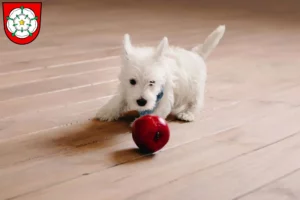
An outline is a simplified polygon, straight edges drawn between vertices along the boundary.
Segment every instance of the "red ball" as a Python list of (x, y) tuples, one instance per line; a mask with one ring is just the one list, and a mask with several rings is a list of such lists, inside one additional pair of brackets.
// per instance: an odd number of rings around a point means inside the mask
[(146, 115), (137, 119), (134, 123), (132, 127), (132, 136), (134, 141), (141, 151), (147, 153), (153, 153), (161, 149), (166, 145), (169, 140), (170, 134), (169, 128), (167, 122), (162, 118), (158, 116), (152, 115)]

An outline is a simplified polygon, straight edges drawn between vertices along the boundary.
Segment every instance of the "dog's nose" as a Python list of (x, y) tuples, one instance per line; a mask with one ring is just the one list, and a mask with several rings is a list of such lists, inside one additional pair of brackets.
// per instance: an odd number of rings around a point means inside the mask
[(139, 99), (136, 101), (139, 106), (145, 106), (147, 102), (148, 101), (143, 98), (142, 98), (140, 99)]

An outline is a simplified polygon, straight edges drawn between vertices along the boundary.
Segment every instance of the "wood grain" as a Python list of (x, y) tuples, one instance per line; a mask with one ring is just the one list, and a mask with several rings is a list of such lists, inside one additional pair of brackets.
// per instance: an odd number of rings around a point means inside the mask
[(286, 174), (283, 176), (274, 181), (267, 184), (263, 187), (257, 189), (249, 194), (250, 195), (246, 194), (239, 198), (237, 199), (244, 200), (260, 199), (269, 200), (295, 200), (300, 198), (299, 189), (299, 180), (300, 176), (299, 169), (297, 169), (288, 174)]
[[(205, 0), (144, 1), (96, 0), (83, 1), (75, 0), (45, 0), (43, 4), (42, 28), (39, 37), (29, 45), (21, 46), (11, 43), (0, 30), (0, 199), (64, 199), (99, 199), (103, 200), (172, 199), (238, 200), (299, 199), (299, 177), (300, 107), (300, 60), (299, 56), (300, 26), (299, 1), (289, 0), (282, 2), (271, 1)], [(135, 45), (157, 45), (163, 36), (167, 36), (172, 45), (190, 48), (200, 43), (218, 24), (225, 24), (227, 29), (223, 39), (217, 48), (207, 60), (208, 68), (208, 82), (204, 108), (193, 123), (182, 123), (170, 118), (171, 139), (163, 149), (154, 155), (140, 154), (132, 140), (129, 126), (132, 116), (125, 117), (115, 122), (106, 123), (94, 120), (95, 113), (115, 92), (117, 86), (123, 35), (129, 32)]]

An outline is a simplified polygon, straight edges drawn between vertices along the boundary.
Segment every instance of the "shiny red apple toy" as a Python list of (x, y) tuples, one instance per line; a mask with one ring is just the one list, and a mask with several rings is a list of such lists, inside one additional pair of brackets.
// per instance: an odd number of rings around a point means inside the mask
[(141, 151), (147, 153), (153, 153), (163, 148), (167, 143), (168, 142), (170, 137), (170, 133), (168, 125), (166, 121), (162, 118), (158, 116), (154, 115), (146, 115), (139, 118), (133, 123), (132, 130), (132, 136), (134, 141)]

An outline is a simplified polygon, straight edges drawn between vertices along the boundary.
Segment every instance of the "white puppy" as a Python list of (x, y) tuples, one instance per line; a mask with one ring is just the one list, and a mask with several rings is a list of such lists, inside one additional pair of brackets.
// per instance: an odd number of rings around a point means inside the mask
[(150, 47), (140, 47), (132, 46), (129, 35), (125, 33), (123, 44), (124, 53), (122, 57), (123, 61), (119, 78), (120, 81), (117, 94), (104, 105), (98, 112), (96, 116), (99, 120), (108, 121), (116, 120), (124, 112), (135, 110), (139, 112), (140, 116), (148, 114), (153, 114), (165, 118), (172, 113), (179, 119), (185, 121), (193, 121), (196, 113), (203, 107), (206, 80), (207, 74), (206, 65), (204, 61), (217, 45), (225, 32), (225, 26), (221, 25), (206, 38), (203, 44), (196, 46), (190, 51), (181, 48), (168, 46), (168, 40), (165, 36), (156, 48)]

